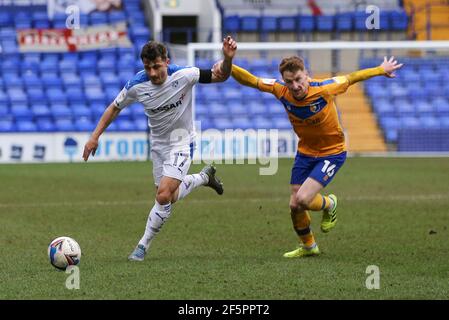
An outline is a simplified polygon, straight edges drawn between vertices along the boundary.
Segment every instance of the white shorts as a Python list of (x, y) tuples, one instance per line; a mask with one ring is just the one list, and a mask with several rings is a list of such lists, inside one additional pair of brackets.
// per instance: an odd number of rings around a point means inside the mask
[(175, 146), (153, 145), (151, 150), (151, 154), (153, 165), (153, 176), (155, 185), (158, 186), (163, 176), (170, 177), (182, 181), (187, 174), (192, 162), (193, 153), (196, 145), (193, 142), (187, 145)]

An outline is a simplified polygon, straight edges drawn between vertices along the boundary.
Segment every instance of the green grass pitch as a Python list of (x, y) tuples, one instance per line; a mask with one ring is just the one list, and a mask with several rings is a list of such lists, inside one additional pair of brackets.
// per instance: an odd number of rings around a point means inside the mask
[[(339, 223), (329, 234), (322, 234), (319, 229), (321, 213), (312, 213), (312, 226), (322, 253), (319, 257), (289, 260), (282, 257), (283, 252), (296, 248), (297, 238), (291, 226), (288, 206), (291, 159), (280, 160), (278, 174), (271, 176), (259, 176), (259, 165), (217, 165), (219, 175), (224, 182), (225, 194), (218, 197), (210, 188), (200, 188), (174, 206), (170, 219), (156, 238), (144, 263), (129, 263), (127, 257), (143, 233), (149, 209), (153, 204), (155, 191), (153, 185), (151, 163), (134, 162), (20, 165), (0, 165), (0, 244), (2, 255), (0, 261), (0, 299), (299, 299), (448, 299), (449, 292), (449, 160), (445, 158), (350, 158), (325, 191), (339, 196)], [(78, 241), (82, 249), (79, 290), (68, 290), (64, 285), (69, 274), (53, 269), (47, 258), (47, 246), (52, 239), (61, 235), (71, 236)], [(366, 270), (369, 265), (378, 265), (380, 272), (380, 289), (367, 290), (365, 283), (368, 276)], [(202, 166), (193, 165), (189, 172), (198, 172)]]

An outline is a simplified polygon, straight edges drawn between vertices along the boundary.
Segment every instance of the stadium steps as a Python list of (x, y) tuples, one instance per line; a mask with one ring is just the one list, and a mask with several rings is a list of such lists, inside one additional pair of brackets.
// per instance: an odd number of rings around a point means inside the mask
[(341, 121), (343, 127), (347, 138), (347, 147), (349, 152), (379, 152), (386, 151), (387, 147), (384, 140), (383, 135), (377, 123), (375, 115), (373, 114), (369, 103), (360, 84), (355, 84), (348, 89), (347, 93), (339, 96), (336, 101), (337, 106), (340, 113)]

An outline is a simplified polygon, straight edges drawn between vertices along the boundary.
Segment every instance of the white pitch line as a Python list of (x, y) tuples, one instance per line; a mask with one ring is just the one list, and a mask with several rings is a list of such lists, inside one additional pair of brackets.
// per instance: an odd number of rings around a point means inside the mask
[[(62, 202), (25, 203), (0, 203), (0, 208), (18, 208), (41, 207), (50, 207), (93, 206), (133, 206), (150, 205), (153, 203), (153, 199), (149, 200), (123, 201), (96, 201)], [(439, 194), (413, 195), (407, 195), (373, 196), (345, 196), (339, 197), (339, 200), (353, 202), (364, 201), (414, 201), (449, 200), (448, 194)], [(199, 203), (206, 202), (240, 202), (244, 201), (253, 203), (262, 202), (288, 202), (289, 197), (288, 195), (284, 197), (258, 198), (242, 199), (238, 198), (230, 199), (224, 198), (210, 199), (187, 199), (187, 202)]]

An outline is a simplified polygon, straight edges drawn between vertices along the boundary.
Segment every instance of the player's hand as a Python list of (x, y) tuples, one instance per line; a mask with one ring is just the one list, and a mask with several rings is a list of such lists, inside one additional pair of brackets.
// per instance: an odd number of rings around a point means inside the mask
[(217, 78), (223, 79), (227, 76), (223, 73), (222, 67), (223, 63), (223, 60), (220, 60), (214, 64), (212, 68), (212, 72), (215, 76)]
[(227, 37), (223, 39), (223, 53), (226, 58), (232, 59), (235, 55), (237, 48), (237, 44), (235, 40), (230, 36), (227, 36)]
[(84, 161), (87, 161), (91, 153), (93, 157), (98, 147), (98, 139), (95, 139), (91, 137), (84, 147), (83, 157)]
[(383, 63), (380, 66), (384, 69), (385, 73), (385, 76), (389, 78), (393, 78), (396, 76), (394, 72), (399, 69), (404, 65), (402, 64), (398, 64), (397, 59), (396, 61), (394, 56), (392, 56), (388, 61), (386, 56), (385, 55)]

